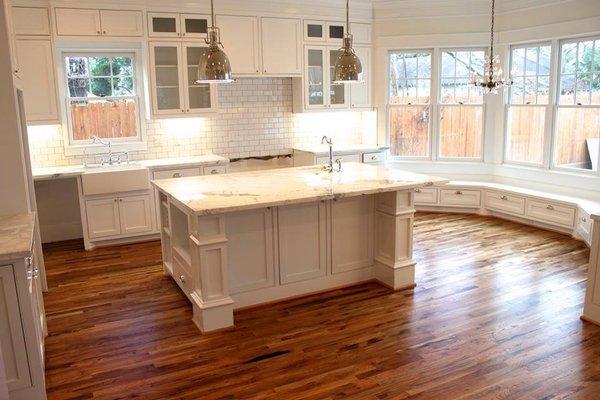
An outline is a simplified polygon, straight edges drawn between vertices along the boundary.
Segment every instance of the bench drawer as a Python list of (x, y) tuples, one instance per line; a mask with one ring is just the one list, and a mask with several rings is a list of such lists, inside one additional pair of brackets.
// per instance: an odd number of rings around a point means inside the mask
[(206, 166), (204, 167), (203, 168), (203, 173), (204, 175), (208, 175), (223, 174), (227, 172), (227, 167), (225, 166)]
[(525, 198), (523, 197), (503, 192), (487, 191), (485, 198), (485, 204), (486, 208), (497, 211), (510, 213), (520, 215), (525, 215)]
[(184, 177), (199, 176), (200, 174), (200, 169), (196, 167), (197, 168), (187, 168), (167, 170), (155, 171), (153, 175), (155, 180), (162, 179), (167, 179)]
[(375, 152), (373, 153), (365, 153), (362, 155), (362, 159), (363, 163), (379, 163), (385, 161), (385, 153), (383, 152)]
[(575, 207), (549, 202), (544, 202), (536, 200), (527, 199), (527, 216), (540, 221), (554, 225), (558, 225), (566, 227), (573, 228), (575, 219), (576, 211)]
[(428, 204), (437, 204), (438, 196), (438, 188), (415, 188), (414, 191), (414, 203), (418, 205), (419, 204), (427, 205)]
[(445, 206), (456, 207), (467, 207), (476, 208), (480, 207), (481, 203), (481, 191), (477, 190), (453, 189), (440, 189), (440, 204)]

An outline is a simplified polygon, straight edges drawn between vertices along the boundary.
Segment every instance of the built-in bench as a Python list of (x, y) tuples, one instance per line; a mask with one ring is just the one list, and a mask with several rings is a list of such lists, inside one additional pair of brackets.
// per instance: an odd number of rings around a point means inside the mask
[(569, 234), (575, 238), (591, 245), (593, 221), (591, 215), (600, 215), (600, 203), (589, 200), (490, 182), (452, 181), (447, 185), (440, 187), (430, 187), (415, 190), (414, 202), (417, 210), (430, 211), (446, 211), (472, 213), (483, 215), (492, 215), (526, 224), (554, 230)]

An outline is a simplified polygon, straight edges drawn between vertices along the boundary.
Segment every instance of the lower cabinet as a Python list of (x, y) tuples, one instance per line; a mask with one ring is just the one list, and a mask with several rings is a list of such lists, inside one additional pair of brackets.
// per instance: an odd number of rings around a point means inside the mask
[(373, 221), (374, 209), (373, 196), (361, 196), (337, 200), (331, 203), (332, 225), (331, 241), (332, 251), (332, 273), (334, 274), (371, 266), (373, 262)]
[(86, 200), (85, 204), (87, 220), (88, 234), (91, 239), (124, 236), (129, 236), (133, 234), (148, 233), (153, 232), (153, 226), (152, 197), (150, 193), (146, 194)]

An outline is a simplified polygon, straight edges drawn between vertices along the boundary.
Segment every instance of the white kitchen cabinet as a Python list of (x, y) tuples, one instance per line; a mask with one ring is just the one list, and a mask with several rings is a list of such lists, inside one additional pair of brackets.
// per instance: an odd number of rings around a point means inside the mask
[(371, 76), (370, 72), (371, 66), (371, 48), (366, 46), (354, 46), (355, 52), (361, 62), (363, 70), (361, 77), (361, 81), (347, 84), (350, 91), (350, 107), (354, 109), (364, 109), (372, 107), (371, 80)]
[(100, 16), (102, 32), (102, 35), (110, 36), (131, 37), (136, 37), (143, 36), (144, 32), (143, 21), (143, 15), (141, 11), (111, 10), (100, 10)]
[(10, 1), (2, 1), (2, 7), (4, 7), (4, 14), (6, 19), (5, 24), (6, 24), (9, 46), (11, 60), (11, 64), (13, 75), (18, 78), (20, 77), (20, 69), (18, 57), (16, 49), (16, 36), (14, 32), (13, 14), (13, 10)]
[(576, 211), (575, 207), (567, 205), (535, 199), (527, 199), (526, 204), (526, 212), (527, 216), (546, 223), (571, 228), (575, 226), (575, 219)]
[(16, 42), (18, 57), (21, 62), (21, 68), (20, 73), (24, 95), (27, 123), (58, 123), (59, 117), (53, 55), (51, 41), (46, 39), (34, 40), (18, 39)]
[(209, 24), (210, 26), (210, 16), (203, 14), (198, 14), (188, 13), (184, 14), (174, 13), (150, 12), (148, 15), (148, 34), (150, 37), (175, 38), (206, 38)]
[(151, 81), (153, 113), (158, 116), (191, 115), (204, 113), (216, 110), (216, 90), (208, 84), (195, 84), (197, 67), (200, 56), (207, 46), (189, 43), (167, 42), (155, 42), (150, 44)]
[(50, 22), (47, 8), (43, 7), (12, 7), (13, 14), (14, 34), (19, 35), (48, 36), (51, 34), (50, 27)]
[(280, 280), (281, 285), (320, 277), (326, 275), (327, 253), (326, 204), (320, 201), (319, 203), (297, 204), (278, 208), (278, 237)]
[(145, 193), (145, 195), (121, 197), (118, 199), (119, 205), (120, 233), (123, 235), (128, 235), (146, 232), (151, 232), (153, 229), (153, 218), (151, 202), (152, 200), (151, 195)]
[(308, 20), (304, 20), (304, 42), (339, 42), (340, 44), (345, 34), (345, 23), (339, 22)]
[(416, 188), (414, 191), (414, 205), (433, 205), (437, 204), (438, 200), (438, 188)]
[(58, 36), (79, 36), (138, 37), (143, 36), (143, 15), (141, 11), (135, 10), (108, 10), (88, 9), (66, 8), (55, 8), (56, 32)]
[(23, 328), (22, 324), (17, 292), (17, 288), (12, 265), (0, 266), (0, 344), (2, 351), (8, 388), (10, 392), (31, 386), (31, 379), (30, 375)]
[(311, 46), (305, 46), (305, 69), (303, 77), (294, 79), (293, 101), (294, 105), (294, 112), (336, 109), (348, 109), (350, 96), (347, 84), (336, 84), (332, 82), (334, 66), (341, 53), (338, 47), (328, 46)]
[(360, 196), (337, 200), (331, 203), (332, 225), (331, 232), (332, 274), (373, 266), (373, 221), (374, 209), (373, 196)]
[(87, 218), (87, 224), (89, 237), (93, 239), (120, 235), (121, 231), (121, 224), (120, 220), (118, 198), (114, 198), (110, 198), (98, 199), (85, 201), (85, 207)]
[(485, 207), (492, 210), (509, 213), (517, 215), (525, 215), (525, 205), (526, 199), (522, 196), (515, 195), (511, 193), (496, 191), (485, 191)]
[(261, 72), (259, 52), (260, 53), (258, 17), (250, 16), (216, 15), (216, 23), (220, 30), (221, 40), (231, 65), (233, 75), (255, 75)]
[(479, 208), (481, 205), (481, 190), (449, 189), (440, 189), (440, 204), (444, 206), (453, 207)]
[(302, 25), (300, 19), (278, 18), (272, 18), (262, 17), (261, 22), (262, 66), (264, 74), (283, 75), (289, 76), (302, 74)]
[(58, 36), (100, 36), (102, 32), (100, 16), (99, 10), (93, 9), (55, 8), (56, 30)]

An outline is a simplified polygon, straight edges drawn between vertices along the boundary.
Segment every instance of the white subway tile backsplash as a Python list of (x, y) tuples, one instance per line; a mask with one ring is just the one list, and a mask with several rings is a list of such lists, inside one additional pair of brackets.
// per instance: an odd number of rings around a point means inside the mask
[[(202, 117), (153, 120), (145, 123), (146, 151), (131, 152), (132, 159), (149, 159), (206, 154), (212, 153), (231, 158), (287, 154), (296, 146), (309, 146), (319, 143), (323, 135), (331, 136), (336, 144), (350, 144), (366, 142), (374, 143), (375, 122), (374, 112), (322, 112), (303, 114), (292, 114), (292, 84), (290, 78), (245, 78), (231, 84), (219, 85), (219, 109), (217, 113)], [(60, 126), (31, 126), (29, 130), (32, 164), (36, 167), (83, 164), (82, 156), (65, 155), (63, 135)]]

